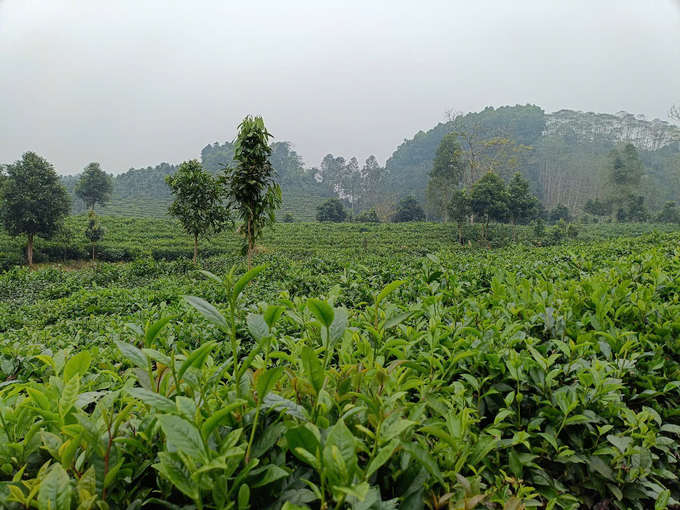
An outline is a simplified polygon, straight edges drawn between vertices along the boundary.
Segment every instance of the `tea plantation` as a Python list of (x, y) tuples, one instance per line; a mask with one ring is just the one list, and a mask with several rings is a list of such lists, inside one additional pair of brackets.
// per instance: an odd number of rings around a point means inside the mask
[(191, 265), (192, 243), (172, 221), (105, 217), (106, 238), (96, 250), (102, 262), (79, 269), (45, 262), (87, 257), (87, 245), (79, 240), (85, 219), (76, 216), (67, 222), (75, 233), (72, 243), (36, 242), (37, 271), (21, 267), (21, 242), (0, 235), (5, 272), (0, 275), (0, 508), (109, 509), (474, 509), (668, 508), (679, 504), (680, 370), (680, 233), (668, 227), (643, 225), (582, 225), (577, 240), (536, 240), (530, 227), (520, 229), (520, 244), (505, 246), (512, 234), (501, 227), (491, 233), (489, 247), (458, 246), (455, 226), (438, 224), (368, 225), (279, 224), (264, 237), (253, 262), (258, 266), (246, 273), (236, 238), (223, 234), (199, 246), (199, 269)]

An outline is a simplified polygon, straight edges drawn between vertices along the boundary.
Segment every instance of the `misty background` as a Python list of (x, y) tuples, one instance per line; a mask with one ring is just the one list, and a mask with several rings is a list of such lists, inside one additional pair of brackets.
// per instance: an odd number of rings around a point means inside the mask
[(0, 162), (12, 162), (30, 149), (50, 160), (60, 174), (76, 174), (91, 161), (99, 161), (107, 172), (118, 174), (131, 168), (196, 158), (207, 143), (232, 140), (241, 119), (248, 114), (262, 114), (276, 141), (290, 140), (309, 166), (318, 165), (326, 153), (359, 157), (360, 162), (372, 153), (383, 164), (403, 140), (440, 122), (445, 109), (477, 111), (489, 105), (537, 104), (547, 112), (563, 109), (616, 113), (621, 110), (667, 120), (668, 107), (680, 101), (680, 2), (667, 0), (613, 1), (369, 1), (254, 1), (250, 2), (145, 0), (106, 2), (79, 0), (5, 0), (0, 2)]

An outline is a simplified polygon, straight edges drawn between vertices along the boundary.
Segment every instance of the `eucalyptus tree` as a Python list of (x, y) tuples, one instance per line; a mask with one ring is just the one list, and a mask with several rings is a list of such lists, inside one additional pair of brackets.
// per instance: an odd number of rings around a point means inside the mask
[(276, 173), (270, 161), (272, 150), (268, 142), (272, 136), (267, 130), (261, 116), (248, 116), (241, 122), (234, 146), (234, 154), (235, 166), (225, 166), (225, 172), (222, 178), (230, 204), (241, 222), (237, 231), (244, 239), (243, 251), (248, 255), (248, 268), (252, 268), (252, 256), (256, 240), (262, 235), (264, 227), (273, 225), (276, 221), (275, 214), (282, 202), (281, 188), (276, 179)]
[(34, 235), (49, 239), (58, 232), (71, 207), (71, 198), (66, 187), (62, 184), (52, 164), (33, 152), (25, 152), (20, 160), (6, 166), (7, 174), (0, 192), (0, 217), (8, 233), (13, 236), (25, 235), (28, 239), (26, 252), (28, 264), (32, 266)]
[(102, 170), (99, 163), (93, 162), (85, 167), (75, 187), (75, 195), (80, 198), (88, 209), (93, 210), (97, 203), (103, 206), (109, 201), (113, 190), (113, 181), (111, 177)]
[(194, 243), (193, 264), (197, 265), (198, 240), (220, 232), (231, 222), (230, 210), (224, 205), (225, 199), (225, 192), (220, 180), (204, 170), (198, 160), (184, 161), (178, 171), (174, 174), (166, 176), (165, 181), (171, 189), (175, 199), (168, 209), (170, 214), (178, 219), (187, 233), (193, 236)]

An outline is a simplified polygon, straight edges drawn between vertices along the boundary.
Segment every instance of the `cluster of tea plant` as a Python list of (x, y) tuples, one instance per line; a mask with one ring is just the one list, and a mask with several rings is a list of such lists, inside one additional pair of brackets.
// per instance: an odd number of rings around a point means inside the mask
[(341, 236), (321, 254), (302, 246), (257, 254), (258, 267), (247, 273), (230, 256), (207, 260), (199, 272), (187, 260), (103, 264), (79, 271), (14, 269), (0, 275), (0, 508), (107, 509), (172, 508), (221, 509), (299, 509), (606, 508), (666, 508), (680, 501), (677, 464), (680, 429), (680, 320), (680, 233), (669, 233), (543, 248), (518, 245), (500, 250), (454, 249), (428, 253), (402, 229), (392, 233), (394, 249), (368, 250), (343, 244)]
[[(330, 250), (349, 250), (373, 253), (416, 252), (421, 254), (459, 246), (457, 225), (437, 223), (363, 224), (280, 223), (266, 231), (257, 249), (264, 254), (278, 251), (325, 255)], [(193, 239), (184, 233), (178, 222), (172, 219), (101, 216), (100, 221), (107, 234), (96, 246), (96, 260), (112, 262), (129, 262), (140, 258), (149, 257), (159, 260), (174, 260), (193, 257)], [(88, 219), (83, 215), (68, 217), (65, 230), (71, 234), (51, 240), (35, 239), (34, 260), (39, 263), (89, 259), (91, 245), (84, 235)], [(578, 240), (593, 241), (622, 236), (640, 236), (654, 231), (669, 232), (676, 228), (670, 225), (633, 224), (594, 224), (578, 226)], [(217, 256), (236, 256), (240, 249), (239, 238), (231, 232), (225, 232), (199, 242), (199, 258), (204, 259)], [(25, 263), (25, 239), (10, 237), (0, 228), (0, 272)], [(510, 225), (491, 225), (486, 247), (502, 247), (512, 244), (512, 230)], [(544, 239), (536, 239), (534, 226), (519, 226), (518, 239), (522, 244), (550, 245), (550, 234)], [(476, 247), (481, 239), (481, 227), (477, 225), (465, 227), (465, 240)], [(557, 227), (548, 227), (548, 232)]]

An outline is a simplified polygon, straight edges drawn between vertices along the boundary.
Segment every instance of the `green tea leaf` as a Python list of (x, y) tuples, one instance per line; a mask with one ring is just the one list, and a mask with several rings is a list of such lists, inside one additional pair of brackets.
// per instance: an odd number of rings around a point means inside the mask
[(322, 366), (314, 350), (308, 346), (304, 346), (302, 350), (302, 362), (316, 395), (320, 392), (324, 385), (325, 379), (325, 374)]
[(129, 395), (158, 410), (167, 413), (174, 413), (176, 408), (175, 403), (171, 400), (159, 394), (143, 388), (128, 388), (130, 387), (124, 389)]
[(88, 371), (91, 363), (91, 356), (88, 350), (84, 350), (69, 359), (64, 368), (64, 379), (67, 383), (73, 376), (77, 375), (81, 377)]
[(198, 297), (186, 295), (182, 297), (194, 308), (200, 313), (210, 322), (224, 332), (228, 332), (228, 325), (225, 319), (219, 311), (213, 305)]
[(177, 317), (176, 315), (171, 315), (162, 318), (158, 320), (151, 325), (146, 329), (145, 336), (145, 347), (150, 347), (155, 339), (166, 324), (171, 320)]
[(257, 382), (257, 391), (259, 399), (263, 399), (274, 387), (285, 371), (285, 367), (279, 367), (267, 370), (259, 375)]
[(69, 476), (60, 464), (54, 464), (47, 475), (40, 484), (37, 498), (39, 510), (70, 510), (71, 506), (71, 498), (72, 490)]
[(250, 313), (247, 318), (248, 329), (251, 334), (256, 341), (260, 341), (270, 335), (270, 330), (263, 316), (259, 314)]
[(382, 301), (384, 299), (390, 294), (394, 291), (400, 286), (406, 282), (403, 280), (396, 280), (387, 285), (378, 295), (376, 299), (376, 304), (379, 305)]
[(171, 415), (160, 415), (158, 420), (165, 435), (170, 442), (179, 450), (186, 455), (196, 460), (204, 462), (207, 460), (204, 446), (201, 435), (195, 426), (179, 416)]
[(159, 455), (160, 462), (152, 466), (157, 470), (179, 490), (190, 498), (194, 499), (198, 499), (198, 487), (191, 479), (189, 471), (180, 458), (178, 454), (167, 452), (160, 452)]
[(148, 362), (146, 357), (139, 349), (132, 345), (128, 343), (119, 341), (115, 341), (116, 345), (123, 355), (136, 366), (144, 369), (148, 369)]
[(64, 387), (62, 394), (59, 400), (59, 413), (62, 419), (66, 416), (77, 400), (80, 387), (80, 378), (76, 375), (69, 380)]
[(262, 265), (254, 268), (242, 275), (239, 279), (234, 286), (232, 297), (235, 301), (237, 299), (246, 285), (250, 281), (266, 268), (266, 265)]
[(334, 312), (332, 307), (325, 302), (318, 299), (308, 299), (306, 304), (311, 313), (313, 314), (322, 326), (326, 327), (330, 327), (333, 322), (334, 318)]

